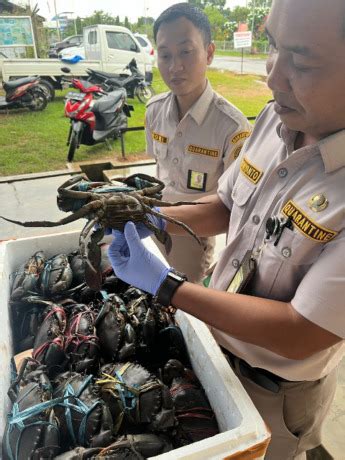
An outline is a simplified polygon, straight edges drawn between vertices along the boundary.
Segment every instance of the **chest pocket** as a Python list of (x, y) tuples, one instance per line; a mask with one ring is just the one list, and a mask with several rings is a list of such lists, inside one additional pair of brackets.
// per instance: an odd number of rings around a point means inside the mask
[(240, 174), (237, 179), (234, 187), (232, 191), (231, 196), (233, 202), (233, 206), (231, 212), (230, 227), (237, 232), (240, 226), (244, 224), (244, 215), (245, 211), (250, 212), (249, 208), (247, 207), (254, 192), (256, 188), (256, 185), (250, 182)]
[(158, 163), (161, 161), (159, 160), (165, 160), (167, 156), (168, 150), (168, 144), (166, 143), (162, 143), (157, 141), (153, 141), (153, 147), (154, 155)]
[(320, 255), (322, 251), (327, 243), (318, 242), (314, 241), (299, 233), (296, 227), (292, 230), (286, 228), (283, 232), (276, 247), (274, 244), (274, 237), (267, 245), (264, 252), (268, 252), (275, 260), (280, 260), (289, 265), (308, 266), (314, 263)]

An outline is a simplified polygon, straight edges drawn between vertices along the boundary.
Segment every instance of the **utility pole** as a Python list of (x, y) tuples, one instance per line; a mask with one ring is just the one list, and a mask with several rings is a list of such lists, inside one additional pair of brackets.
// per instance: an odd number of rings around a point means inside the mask
[(61, 41), (60, 25), (59, 22), (57, 11), (56, 4), (56, 0), (54, 0), (54, 7), (56, 22), (58, 34), (59, 42)]
[(251, 29), (252, 33), (252, 36), (254, 36), (254, 32), (255, 16), (256, 4), (256, 0), (252, 0), (252, 25)]

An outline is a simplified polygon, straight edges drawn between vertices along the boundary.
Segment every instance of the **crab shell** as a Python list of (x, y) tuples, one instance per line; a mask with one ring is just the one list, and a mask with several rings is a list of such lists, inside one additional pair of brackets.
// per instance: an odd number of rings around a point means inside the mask
[(128, 362), (126, 363), (109, 364), (102, 367), (102, 374), (105, 378), (96, 382), (100, 386), (102, 397), (107, 402), (112, 414), (115, 425), (119, 426), (119, 421), (123, 416), (125, 422), (130, 425), (144, 425), (150, 429), (156, 431), (163, 431), (175, 425), (173, 404), (168, 388), (159, 380), (153, 376), (141, 365)]
[[(20, 389), (13, 408), (8, 417), (3, 440), (3, 456), (4, 460), (10, 459), (25, 460), (28, 458), (28, 453), (30, 453), (30, 458), (54, 458), (60, 449), (59, 432), (57, 421), (53, 407), (43, 408), (41, 403), (49, 403), (51, 399), (51, 393), (50, 384), (48, 387), (36, 382), (30, 382)], [(19, 416), (22, 412), (29, 408), (33, 411), (31, 416)]]
[(40, 275), (39, 282), (39, 286), (41, 291), (44, 296), (48, 297), (53, 296), (67, 290), (71, 287), (73, 279), (73, 273), (69, 263), (68, 256), (65, 254), (58, 254), (49, 259), (45, 262), (44, 267)]
[(98, 364), (99, 354), (99, 340), (96, 334), (95, 321), (96, 314), (91, 309), (84, 305), (78, 305), (73, 308), (73, 314), (69, 317), (66, 333), (65, 350), (73, 369), (79, 372), (87, 371), (91, 372), (95, 370)]
[(60, 424), (62, 437), (64, 446), (72, 448), (77, 446), (90, 447), (104, 447), (110, 444), (113, 440), (112, 431), (113, 421), (109, 409), (100, 397), (98, 393), (98, 389), (94, 384), (94, 380), (91, 375), (89, 376), (82, 375), (76, 372), (66, 372), (59, 375), (55, 380), (56, 388), (54, 392), (54, 397), (66, 397), (65, 402), (58, 407), (56, 411)]
[(33, 358), (46, 365), (48, 369), (52, 370), (52, 369), (56, 370), (57, 367), (61, 365), (65, 358), (64, 347), (64, 341), (65, 339), (64, 334), (66, 326), (66, 317), (64, 309), (60, 306), (53, 304), (46, 309), (46, 314), (35, 338), (33, 354)]
[(46, 259), (43, 251), (38, 251), (30, 257), (14, 274), (14, 278), (11, 290), (10, 300), (17, 300), (23, 297), (29, 293), (33, 293), (37, 292), (37, 284), (44, 265)]
[(100, 311), (96, 319), (95, 324), (102, 354), (110, 360), (116, 359), (120, 347), (120, 344), (124, 337), (126, 320), (123, 312), (125, 311), (125, 305), (121, 298), (114, 294), (111, 294), (108, 300), (104, 301)]

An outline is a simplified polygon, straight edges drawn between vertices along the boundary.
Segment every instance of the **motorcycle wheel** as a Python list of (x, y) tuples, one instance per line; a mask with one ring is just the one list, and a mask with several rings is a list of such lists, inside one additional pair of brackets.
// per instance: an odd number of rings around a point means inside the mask
[(139, 86), (137, 87), (135, 92), (137, 97), (139, 101), (145, 104), (155, 95), (155, 92), (151, 85), (147, 86)]
[(45, 94), (41, 89), (37, 88), (37, 89), (32, 90), (31, 94), (33, 99), (31, 104), (29, 105), (29, 109), (32, 111), (43, 111), (46, 107), (48, 102), (47, 98)]
[(72, 130), (70, 140), (68, 152), (67, 159), (68, 162), (72, 162), (74, 157), (74, 155), (78, 145), (78, 133)]
[(42, 90), (45, 94), (49, 102), (53, 101), (55, 98), (55, 91), (54, 87), (49, 81), (42, 79), (39, 83), (38, 85)]

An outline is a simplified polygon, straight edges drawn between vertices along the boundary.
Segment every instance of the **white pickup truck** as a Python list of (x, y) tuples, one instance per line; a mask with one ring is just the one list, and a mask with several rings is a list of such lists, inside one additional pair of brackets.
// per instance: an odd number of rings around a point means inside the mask
[[(66, 64), (71, 68), (71, 74), (75, 77), (85, 76), (87, 68), (96, 69), (112, 73), (119, 73), (134, 57), (141, 72), (145, 74), (147, 80), (152, 80), (152, 67), (149, 57), (130, 30), (124, 27), (109, 25), (97, 25), (85, 27), (83, 31), (85, 54), (86, 59), (74, 64)], [(55, 95), (55, 89), (63, 89), (63, 81), (62, 76), (66, 76), (60, 69), (67, 65), (59, 59), (0, 59), (2, 78), (5, 81), (23, 77), (36, 75), (40, 76), (43, 84), (49, 92), (50, 98), (53, 99)]]

